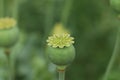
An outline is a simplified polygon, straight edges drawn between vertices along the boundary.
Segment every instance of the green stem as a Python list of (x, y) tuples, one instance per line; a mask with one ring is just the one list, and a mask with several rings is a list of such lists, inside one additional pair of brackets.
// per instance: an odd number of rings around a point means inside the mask
[(11, 7), (10, 3), (11, 5), (11, 0), (5, 0), (4, 7), (5, 7), (4, 11), (5, 15), (5, 17), (11, 17), (10, 13)]
[(12, 12), (12, 17), (16, 19), (18, 18), (18, 10), (19, 4), (19, 0), (13, 0), (13, 5), (12, 9), (13, 7)]
[(72, 4), (74, 0), (66, 0), (66, 1), (62, 14), (61, 18), (61, 22), (65, 25), (67, 24), (68, 16), (69, 18), (71, 7), (72, 9)]
[(54, 8), (55, 0), (48, 0), (48, 5), (46, 7), (45, 22), (45, 24), (44, 31), (45, 29), (44, 33), (45, 32), (42, 42), (43, 40), (42, 44), (43, 42), (43, 45), (45, 45), (44, 42), (45, 44), (44, 40), (45, 41), (49, 33), (49, 31), (51, 28), (53, 24), (54, 18), (54, 10), (55, 6)]
[(55, 0), (48, 0), (48, 4), (46, 8), (46, 12), (45, 23), (45, 35), (48, 34), (49, 31), (53, 23), (54, 13), (54, 8)]
[(117, 36), (116, 41), (114, 49), (112, 56), (110, 60), (107, 68), (105, 74), (103, 78), (103, 80), (108, 80), (108, 77), (113, 66), (117, 56), (118, 56), (119, 51), (120, 47), (120, 27), (117, 34)]
[(13, 17), (13, 18), (17, 19), (18, 12), (19, 0), (5, 0), (5, 16), (9, 17)]
[(13, 75), (11, 65), (10, 52), (10, 50), (9, 49), (5, 49), (5, 53), (7, 58), (8, 66), (8, 80), (13, 80)]
[(8, 61), (8, 80), (12, 80), (11, 70), (11, 66), (10, 57), (9, 55), (7, 59)]
[(0, 17), (3, 17), (4, 15), (4, 0), (0, 0)]
[(59, 80), (65, 80), (65, 71), (59, 71)]

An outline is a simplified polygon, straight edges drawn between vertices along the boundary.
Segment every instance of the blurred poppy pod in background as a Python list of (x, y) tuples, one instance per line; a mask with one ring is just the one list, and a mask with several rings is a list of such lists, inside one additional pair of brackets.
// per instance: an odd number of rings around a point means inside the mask
[(17, 26), (16, 25), (16, 21), (14, 19), (10, 18), (1, 18), (0, 21), (0, 47), (9, 47), (13, 46), (16, 42), (19, 36), (19, 31)]

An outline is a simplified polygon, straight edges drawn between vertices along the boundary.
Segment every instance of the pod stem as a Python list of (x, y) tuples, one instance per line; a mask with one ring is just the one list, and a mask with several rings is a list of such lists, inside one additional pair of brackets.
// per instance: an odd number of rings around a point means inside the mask
[(0, 0), (0, 17), (3, 17), (4, 15), (4, 0)]
[(118, 56), (120, 49), (119, 51), (120, 47), (120, 26), (117, 33), (117, 35), (116, 40), (113, 52), (110, 60), (105, 73), (103, 79), (104, 80), (108, 80), (108, 77), (113, 66), (117, 56)]
[(5, 54), (7, 58), (8, 68), (8, 80), (14, 80), (13, 78), (13, 74), (12, 76), (13, 72), (12, 74), (11, 62), (10, 55), (10, 52), (11, 54), (10, 49), (5, 49)]
[(61, 71), (57, 71), (59, 72), (59, 80), (65, 80), (65, 70)]
[(57, 66), (57, 68), (59, 75), (59, 80), (65, 80), (65, 71), (67, 66)]

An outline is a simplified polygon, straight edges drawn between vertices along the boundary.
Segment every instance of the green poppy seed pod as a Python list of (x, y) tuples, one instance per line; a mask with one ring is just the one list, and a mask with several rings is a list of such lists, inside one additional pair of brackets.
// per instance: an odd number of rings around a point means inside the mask
[(51, 61), (53, 63), (57, 65), (58, 66), (64, 66), (68, 65), (74, 60), (75, 56), (75, 49), (73, 45), (71, 45), (75, 42), (73, 40), (74, 38), (69, 36), (71, 35), (65, 32), (65, 33), (62, 32), (61, 34), (60, 31), (56, 31), (60, 33), (54, 33), (52, 36), (48, 37), (47, 43), (48, 41), (48, 46), (46, 50), (48, 57)]
[(47, 49), (47, 53), (50, 60), (55, 64), (61, 66), (68, 65), (74, 60), (75, 56), (75, 50), (72, 44), (71, 46), (62, 48), (55, 48), (48, 46)]
[(114, 9), (118, 12), (120, 12), (120, 0), (110, 0), (110, 4), (113, 9)]
[(19, 31), (17, 27), (16, 26), (16, 21), (14, 19), (10, 18), (3, 18), (1, 19), (0, 20), (0, 47), (9, 47), (13, 46), (16, 42), (19, 36)]

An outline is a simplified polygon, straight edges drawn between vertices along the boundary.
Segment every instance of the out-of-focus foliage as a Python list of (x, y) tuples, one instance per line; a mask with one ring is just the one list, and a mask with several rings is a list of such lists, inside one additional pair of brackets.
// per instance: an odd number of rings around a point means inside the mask
[[(67, 69), (66, 72), (66, 80), (100, 80), (103, 76), (113, 51), (116, 35), (117, 28), (120, 24), (119, 20), (116, 18), (116, 14), (114, 13), (109, 5), (109, 0), (73, 0), (69, 13), (66, 25), (65, 27), (69, 29), (75, 38), (76, 59), (74, 61)], [(70, 0), (20, 0), (21, 3), (20, 3), (18, 11), (18, 23), (21, 33), (20, 38), (18, 42), (12, 49), (11, 62), (12, 60), (11, 67), (13, 68), (15, 77), (16, 80), (56, 80), (56, 70), (54, 65), (50, 63), (45, 54), (46, 40), (47, 37), (51, 31), (55, 23), (60, 22), (65, 19), (62, 17), (63, 11), (66, 11), (64, 7), (69, 1)], [(3, 53), (3, 49), (1, 49), (0, 52), (0, 80), (6, 80), (7, 72), (7, 64), (5, 55)], [(120, 62), (119, 55), (114, 66), (113, 70), (110, 75), (109, 80), (119, 80), (120, 78), (118, 74), (120, 73), (118, 70), (120, 68), (119, 66)]]

